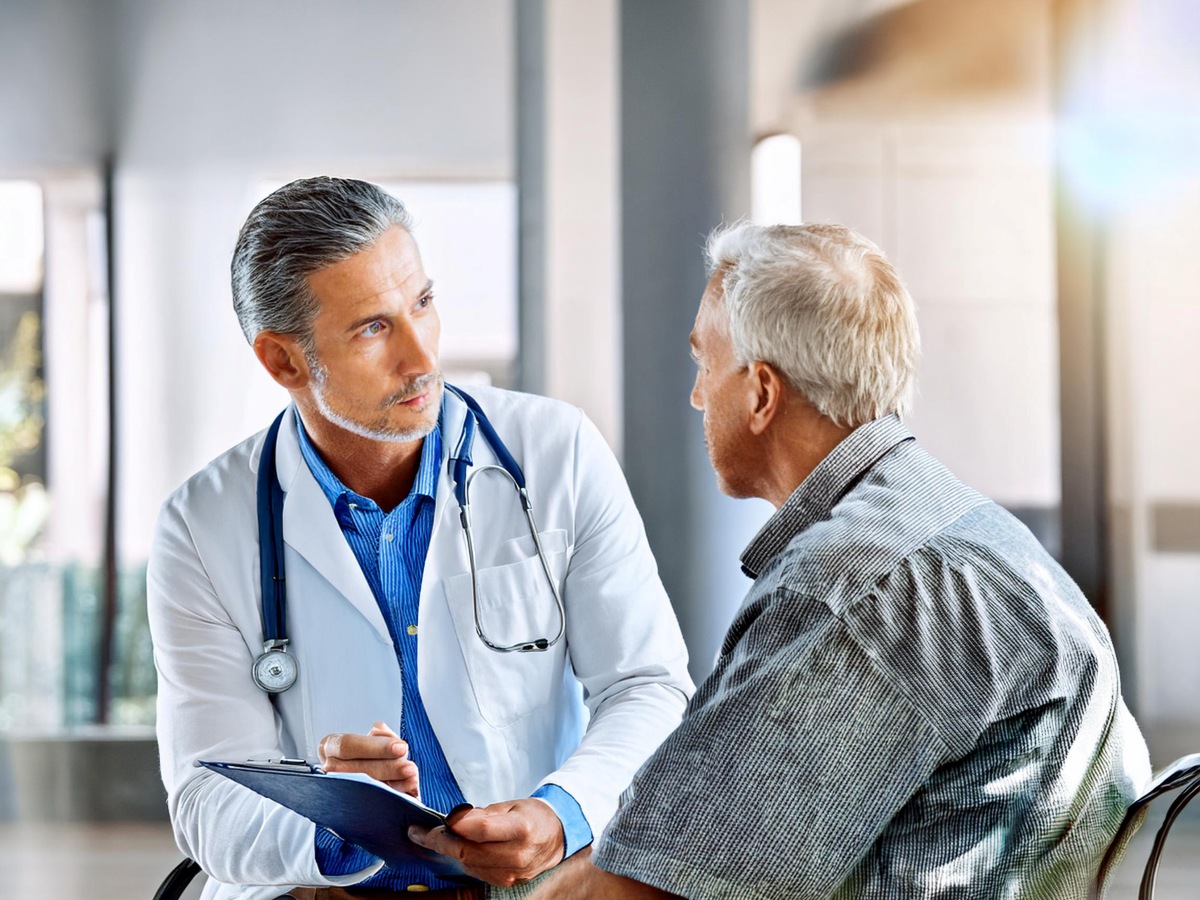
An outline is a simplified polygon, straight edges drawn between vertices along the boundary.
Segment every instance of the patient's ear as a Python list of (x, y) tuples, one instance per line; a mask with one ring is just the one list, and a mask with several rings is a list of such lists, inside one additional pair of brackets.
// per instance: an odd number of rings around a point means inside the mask
[(784, 385), (782, 378), (771, 364), (760, 361), (750, 362), (748, 374), (754, 395), (749, 424), (751, 432), (756, 435), (761, 435), (769, 427), (781, 410)]
[(256, 336), (253, 343), (253, 349), (260, 362), (276, 382), (288, 390), (298, 390), (304, 388), (308, 383), (310, 375), (307, 361), (298, 341), (294, 337), (264, 330)]

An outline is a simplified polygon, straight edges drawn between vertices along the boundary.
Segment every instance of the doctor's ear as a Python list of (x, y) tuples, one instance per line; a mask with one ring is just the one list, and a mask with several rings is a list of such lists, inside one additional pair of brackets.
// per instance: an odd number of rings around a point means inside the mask
[(750, 412), (749, 427), (753, 435), (762, 435), (780, 412), (782, 407), (784, 383), (780, 375), (771, 364), (760, 361), (753, 361), (748, 368), (748, 376), (753, 394)]
[(256, 336), (253, 343), (253, 349), (260, 362), (276, 382), (288, 390), (297, 390), (307, 386), (309, 379), (309, 367), (303, 351), (296, 338), (264, 330)]

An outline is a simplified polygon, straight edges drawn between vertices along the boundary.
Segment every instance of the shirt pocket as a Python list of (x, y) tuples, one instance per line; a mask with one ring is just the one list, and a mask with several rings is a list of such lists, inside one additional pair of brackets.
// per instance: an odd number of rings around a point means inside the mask
[[(505, 728), (548, 704), (562, 684), (566, 637), (545, 651), (499, 653), (485, 645), (477, 633), (470, 572), (444, 579), (443, 589), (481, 718), (494, 727)], [(478, 569), (478, 617), (484, 633), (492, 643), (503, 646), (540, 639), (552, 640), (561, 627), (558, 608), (537, 553), (514, 562)], [(566, 531), (559, 530), (540, 533), (543, 550), (557, 586), (562, 593), (567, 554)], [(506, 557), (524, 545), (520, 541), (509, 541), (504, 548)], [(526, 538), (532, 553), (532, 538)]]

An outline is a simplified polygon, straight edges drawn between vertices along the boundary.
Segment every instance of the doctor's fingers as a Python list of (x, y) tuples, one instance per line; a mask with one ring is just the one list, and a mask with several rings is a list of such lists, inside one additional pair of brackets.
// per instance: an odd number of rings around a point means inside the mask
[(469, 808), (460, 813), (452, 813), (447, 823), (455, 834), (475, 843), (518, 846), (530, 846), (561, 859), (563, 847), (563, 825), (553, 807), (546, 801), (536, 798), (522, 798), (493, 804), (480, 808)]
[(398, 739), (399, 735), (394, 731), (385, 722), (375, 722), (368, 733), (371, 736), (385, 736)]
[(326, 763), (335, 759), (348, 760), (377, 759), (404, 759), (408, 753), (408, 746), (406, 742), (392, 735), (362, 735), (350, 733), (333, 733), (325, 736), (320, 742), (318, 751), (323, 767), (328, 768)]
[(429, 829), (414, 825), (409, 827), (407, 833), (410, 840), (420, 846), (457, 860), (462, 860), (467, 842), (457, 837), (445, 827)]
[(462, 839), (450, 832), (444, 827), (428, 830), (413, 826), (408, 831), (409, 838), (419, 845), (461, 862), (466, 873), (496, 886), (510, 886), (530, 880), (549, 867), (541, 862), (532, 848), (524, 845), (515, 845), (510, 842), (482, 844)]
[(350, 760), (331, 758), (323, 768), (328, 772), (346, 772), (361, 773), (388, 784), (403, 792), (410, 793), (416, 790), (419, 776), (417, 765), (410, 760), (400, 760), (358, 759)]
[(416, 765), (412, 764), (412, 775), (401, 780), (390, 780), (386, 782), (393, 789), (411, 796), (418, 799), (420, 798), (419, 787), (419, 776)]
[(514, 841), (522, 842), (530, 840), (534, 835), (534, 829), (529, 819), (525, 816), (511, 802), (467, 809), (460, 813), (452, 816), (448, 823), (454, 834), (472, 843), (500, 843)]

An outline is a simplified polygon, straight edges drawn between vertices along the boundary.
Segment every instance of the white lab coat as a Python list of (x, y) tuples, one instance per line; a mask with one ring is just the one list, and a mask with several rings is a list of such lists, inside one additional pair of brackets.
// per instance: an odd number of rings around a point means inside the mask
[[(329, 732), (366, 732), (377, 719), (395, 725), (401, 716), (401, 677), (391, 640), (371, 590), (301, 454), (292, 410), (278, 432), (277, 471), (286, 495), (283, 510), (290, 647), (299, 665), (298, 683), (273, 701), (251, 681), (251, 664), (262, 649), (255, 479), (264, 432), (231, 449), (182, 485), (162, 507), (149, 566), (149, 614), (159, 678), (158, 729), (162, 771), (177, 842), (211, 877), (204, 898), (269, 898), (282, 893), (278, 886), (356, 883), (376, 869), (337, 879), (321, 876), (314, 860), (313, 823), (193, 763), (198, 759), (237, 760), (290, 756), (316, 759), (318, 742)], [(478, 805), (527, 796), (542, 783), (555, 782), (576, 797), (597, 838), (615, 811), (619, 795), (641, 763), (677, 724), (693, 687), (686, 671), (686, 650), (622, 473), (599, 433), (579, 410), (554, 401), (492, 388), (473, 392), (526, 475), (543, 545), (566, 605), (566, 638), (547, 652), (500, 654), (485, 647), (475, 634), (469, 566), (446, 460), (461, 431), (466, 405), (448, 393), (432, 538), (423, 576), (418, 621), (419, 690), (448, 762), (468, 802)], [(556, 634), (558, 616), (511, 485), (489, 472), (472, 485), (472, 507), (484, 623), (494, 643)], [(495, 459), (480, 435), (473, 450), (477, 467)]]

